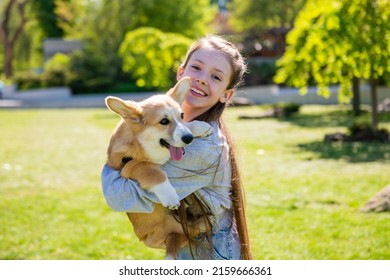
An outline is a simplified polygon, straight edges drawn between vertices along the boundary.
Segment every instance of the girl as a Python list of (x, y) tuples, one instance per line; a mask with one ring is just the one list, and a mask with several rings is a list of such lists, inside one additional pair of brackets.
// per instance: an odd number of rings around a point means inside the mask
[[(187, 76), (191, 78), (191, 89), (182, 105), (185, 121), (199, 120), (209, 122), (213, 127), (213, 134), (207, 138), (196, 139), (186, 148), (186, 152), (181, 161), (170, 161), (162, 167), (182, 200), (178, 214), (184, 230), (187, 234), (188, 242), (178, 253), (177, 259), (252, 259), (251, 255), (243, 201), (243, 191), (234, 152), (232, 140), (221, 117), (226, 106), (233, 96), (236, 88), (242, 83), (243, 76), (246, 70), (246, 66), (243, 58), (235, 46), (221, 37), (214, 35), (208, 35), (193, 43), (188, 51), (184, 62), (177, 71), (177, 79)], [(116, 211), (137, 212), (152, 212), (155, 203), (160, 203), (154, 196), (140, 188), (136, 182), (121, 177), (119, 171), (110, 169), (106, 164), (102, 171), (102, 187), (108, 205)], [(192, 237), (189, 232), (187, 219), (190, 213), (187, 209), (196, 209), (197, 215), (201, 215), (209, 221), (210, 214), (213, 218), (212, 227), (208, 233)]]

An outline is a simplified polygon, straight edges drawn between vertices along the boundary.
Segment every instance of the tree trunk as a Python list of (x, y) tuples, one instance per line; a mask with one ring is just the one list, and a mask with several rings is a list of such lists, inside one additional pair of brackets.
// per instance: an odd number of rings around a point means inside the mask
[(359, 80), (357, 77), (353, 77), (353, 99), (352, 97), (353, 112), (354, 116), (359, 116), (361, 113), (360, 106), (361, 102), (360, 97), (360, 85)]
[(7, 42), (5, 42), (3, 43), (4, 53), (4, 73), (6, 78), (8, 79), (12, 77), (13, 73), (12, 65), (13, 53), (13, 49), (12, 45)]
[[(25, 25), (27, 21), (25, 13), (25, 8), (28, 2), (32, 1), (30, 0), (19, 1), (13, 0), (9, 0), (4, 9), (4, 13), (2, 16), (0, 27), (0, 38), (2, 42), (3, 46), (4, 54), (4, 63), (3, 68), (6, 78), (11, 78), (13, 74), (12, 62), (13, 58), (13, 52), (16, 42), (22, 33)], [(14, 32), (12, 35), (10, 30), (11, 26), (10, 20), (12, 11), (15, 4), (18, 13), (20, 17), (19, 22), (14, 30)]]
[(374, 77), (372, 73), (371, 75), (370, 84), (371, 105), (372, 109), (371, 115), (372, 119), (371, 125), (373, 130), (376, 131), (377, 131), (378, 127), (378, 111), (377, 92), (377, 81)]

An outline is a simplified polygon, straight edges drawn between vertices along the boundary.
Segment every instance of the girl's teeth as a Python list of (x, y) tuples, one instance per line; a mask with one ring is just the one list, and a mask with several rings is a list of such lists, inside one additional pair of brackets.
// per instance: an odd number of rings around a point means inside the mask
[(194, 88), (191, 89), (191, 90), (200, 95), (205, 96), (207, 95), (205, 93)]

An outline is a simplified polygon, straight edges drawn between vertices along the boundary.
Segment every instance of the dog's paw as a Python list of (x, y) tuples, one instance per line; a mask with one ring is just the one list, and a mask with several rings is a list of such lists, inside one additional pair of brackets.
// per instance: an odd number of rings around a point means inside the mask
[(179, 202), (179, 205), (168, 206), (164, 206), (166, 207), (170, 210), (177, 210), (179, 208), (180, 204)]
[(206, 137), (210, 136), (213, 132), (213, 127), (209, 124), (205, 122), (201, 121), (193, 121), (185, 124), (187, 125), (187, 126), (191, 131), (194, 137), (199, 138)]
[(161, 200), (162, 205), (165, 207), (169, 208), (171, 210), (175, 210), (179, 208), (180, 204), (180, 200), (177, 194), (175, 198), (171, 197), (168, 199), (163, 201)]
[(207, 124), (208, 126), (203, 128), (203, 134), (198, 137), (207, 137), (211, 135), (212, 135), (213, 131), (213, 127), (211, 125)]
[(149, 190), (155, 194), (160, 201), (163, 206), (173, 210), (177, 209), (180, 205), (180, 199), (172, 185), (168, 182), (170, 181), (167, 181), (155, 186), (150, 189)]

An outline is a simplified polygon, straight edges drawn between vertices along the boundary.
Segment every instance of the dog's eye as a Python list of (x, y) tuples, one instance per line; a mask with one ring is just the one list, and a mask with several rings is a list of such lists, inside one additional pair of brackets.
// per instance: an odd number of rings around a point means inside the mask
[(166, 118), (163, 118), (160, 122), (161, 125), (167, 125), (171, 122)]
[(181, 117), (180, 115), (181, 119), (184, 119), (184, 113), (181, 113)]

